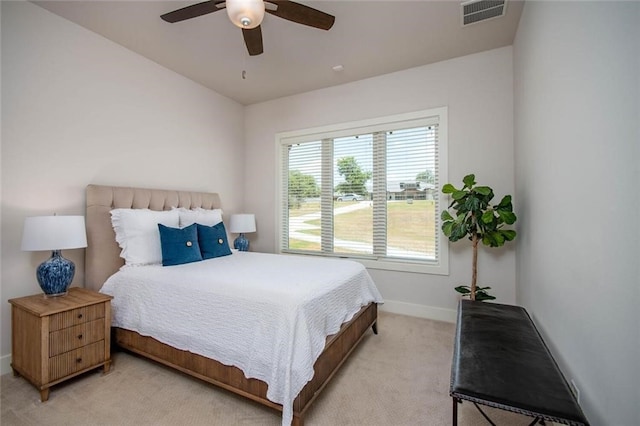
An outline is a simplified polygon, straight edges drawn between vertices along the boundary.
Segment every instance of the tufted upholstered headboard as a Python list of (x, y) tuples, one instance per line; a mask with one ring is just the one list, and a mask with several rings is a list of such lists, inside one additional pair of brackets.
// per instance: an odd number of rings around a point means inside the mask
[(169, 210), (173, 207), (197, 208), (212, 209), (222, 207), (218, 193), (212, 193), (168, 190), (92, 185), (88, 185), (86, 189), (86, 224), (88, 245), (85, 256), (85, 287), (97, 291), (101, 288), (106, 279), (114, 273), (124, 264), (124, 260), (120, 257), (120, 248), (115, 239), (115, 233), (112, 227), (110, 211), (115, 208), (151, 209), (160, 211)]

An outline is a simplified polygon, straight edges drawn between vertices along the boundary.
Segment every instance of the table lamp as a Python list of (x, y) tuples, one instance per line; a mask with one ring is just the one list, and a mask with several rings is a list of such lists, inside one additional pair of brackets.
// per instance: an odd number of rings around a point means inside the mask
[(53, 216), (28, 217), (25, 219), (21, 249), (25, 251), (40, 251), (51, 250), (52, 254), (50, 258), (39, 265), (36, 272), (38, 282), (46, 297), (62, 296), (67, 294), (67, 290), (73, 279), (75, 272), (75, 266), (73, 262), (61, 256), (61, 249), (71, 249), (87, 247), (87, 243), (84, 216)]
[(230, 232), (240, 234), (234, 241), (234, 248), (240, 251), (248, 251), (249, 247), (249, 240), (244, 235), (245, 233), (256, 232), (255, 215), (253, 214), (236, 214), (231, 216), (230, 221)]

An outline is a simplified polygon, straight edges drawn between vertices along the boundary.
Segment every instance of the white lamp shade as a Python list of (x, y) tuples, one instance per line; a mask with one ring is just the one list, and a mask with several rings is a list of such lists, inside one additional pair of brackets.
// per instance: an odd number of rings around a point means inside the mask
[(254, 214), (234, 214), (236, 215), (231, 215), (229, 228), (230, 232), (235, 233), (248, 233), (256, 231), (255, 216)]
[(226, 0), (226, 11), (231, 21), (240, 28), (249, 29), (255, 28), (260, 25), (264, 17), (265, 11), (265, 5), (263, 0)]
[(21, 249), (24, 251), (41, 251), (70, 249), (87, 247), (87, 243), (84, 216), (38, 216), (36, 217), (26, 217), (24, 224), (23, 235)]

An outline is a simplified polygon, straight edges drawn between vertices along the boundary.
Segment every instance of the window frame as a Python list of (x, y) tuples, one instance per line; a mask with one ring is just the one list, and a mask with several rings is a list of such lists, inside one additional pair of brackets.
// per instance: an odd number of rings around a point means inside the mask
[[(377, 131), (386, 131), (398, 128), (434, 124), (433, 119), (437, 120), (438, 128), (438, 145), (437, 150), (438, 178), (439, 186), (448, 181), (448, 108), (444, 106), (430, 109), (368, 119), (328, 125), (317, 127), (277, 133), (275, 137), (276, 150), (275, 223), (276, 253), (283, 254), (283, 192), (283, 181), (284, 165), (282, 159), (287, 146), (296, 143), (302, 143), (316, 141), (328, 138), (337, 138), (352, 135), (358, 133), (369, 133)], [(374, 269), (442, 275), (449, 275), (449, 241), (441, 232), (441, 212), (446, 209), (447, 198), (437, 189), (436, 230), (436, 245), (437, 261), (422, 261), (418, 260), (386, 258), (376, 259), (364, 258), (357, 255), (350, 255), (330, 253), (287, 252), (287, 254), (344, 258), (352, 259), (361, 263), (368, 268)]]

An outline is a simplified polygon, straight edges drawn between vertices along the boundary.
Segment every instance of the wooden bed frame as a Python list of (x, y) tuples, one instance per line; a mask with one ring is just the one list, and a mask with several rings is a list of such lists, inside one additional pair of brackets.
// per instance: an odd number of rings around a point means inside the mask
[[(88, 185), (86, 191), (86, 217), (88, 246), (85, 261), (85, 287), (97, 291), (111, 274), (116, 272), (125, 262), (119, 256), (120, 252), (111, 223), (110, 210), (117, 208), (148, 208), (154, 210), (168, 210), (172, 207), (201, 208), (210, 209), (222, 207), (217, 193), (196, 192)], [(215, 360), (171, 347), (156, 340), (125, 329), (112, 328), (112, 342), (123, 348), (235, 393), (282, 412), (282, 406), (267, 399), (267, 383), (256, 379), (248, 379), (238, 367), (224, 365)], [(293, 426), (303, 426), (305, 413), (316, 397), (363, 338), (369, 327), (377, 334), (377, 303), (372, 303), (362, 308), (349, 322), (344, 323), (338, 333), (327, 338), (324, 350), (314, 364), (314, 377), (295, 398), (293, 410)]]

